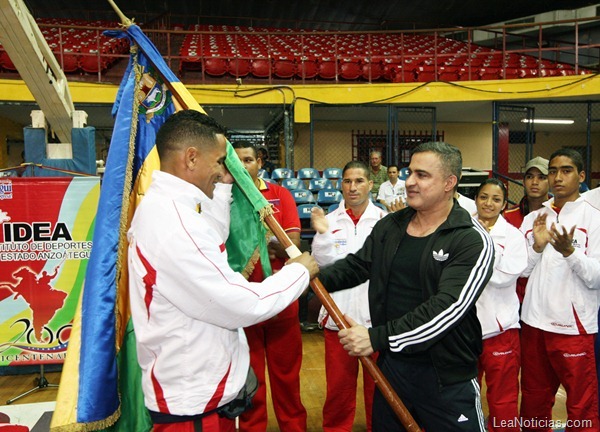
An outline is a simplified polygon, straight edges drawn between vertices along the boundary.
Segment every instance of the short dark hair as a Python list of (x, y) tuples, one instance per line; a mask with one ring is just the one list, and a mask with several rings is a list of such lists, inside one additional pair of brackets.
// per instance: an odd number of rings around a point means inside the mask
[(237, 149), (249, 148), (253, 150), (255, 158), (258, 157), (257, 147), (250, 142), (245, 140), (240, 140), (232, 143), (232, 148)]
[(200, 112), (191, 109), (177, 112), (171, 115), (160, 128), (156, 136), (156, 146), (160, 158), (164, 157), (167, 153), (181, 149), (192, 141), (201, 146), (208, 145), (213, 145), (216, 141), (216, 135), (227, 135), (227, 130), (212, 118)]
[(399, 172), (399, 166), (395, 164), (391, 164), (387, 166), (387, 170), (389, 170), (391, 168), (396, 168)]
[(501, 188), (503, 195), (503, 200), (505, 203), (508, 199), (508, 194), (506, 186), (502, 181), (496, 178), (489, 178), (485, 180), (484, 180), (479, 186), (475, 195), (475, 197), (477, 197), (484, 186), (490, 184), (495, 185)]
[(267, 149), (263, 147), (257, 147), (256, 150), (257, 154), (262, 153), (267, 159), (269, 155)]
[(439, 157), (443, 167), (448, 174), (457, 176), (457, 187), (462, 174), (462, 156), (460, 150), (456, 147), (450, 144), (443, 142), (436, 142), (432, 141), (419, 144), (413, 151), (411, 155), (424, 152), (431, 152), (437, 154)]
[(364, 172), (366, 177), (369, 178), (369, 170), (368, 166), (364, 163), (360, 161), (349, 161), (344, 167), (342, 171), (342, 177), (343, 177), (346, 171), (350, 169), (362, 169)]
[(574, 149), (570, 148), (561, 148), (552, 153), (549, 159), (550, 163), (555, 157), (564, 156), (570, 158), (575, 165), (578, 173), (584, 170), (583, 163), (583, 158), (580, 152)]

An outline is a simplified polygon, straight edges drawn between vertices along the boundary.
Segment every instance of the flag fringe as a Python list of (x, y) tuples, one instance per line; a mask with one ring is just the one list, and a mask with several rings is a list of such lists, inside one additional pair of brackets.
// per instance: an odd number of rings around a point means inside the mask
[[(254, 251), (252, 255), (249, 259), (245, 267), (241, 272), (245, 279), (248, 279), (253, 272), (258, 261), (260, 257), (260, 247), (257, 247)], [(271, 204), (260, 209), (258, 213), (259, 213), (260, 220), (264, 225), (265, 218), (273, 214), (273, 209)], [(273, 234), (265, 224), (266, 231), (265, 236), (267, 245)]]
[(248, 261), (245, 267), (241, 272), (245, 279), (247, 280), (254, 271), (256, 264), (258, 261), (260, 257), (260, 252), (259, 247), (257, 247)]
[(120, 404), (118, 408), (111, 416), (104, 419), (98, 421), (86, 423), (74, 423), (61, 426), (56, 426), (51, 428), (52, 432), (89, 432), (96, 431), (109, 428), (115, 424), (121, 415)]
[[(129, 139), (129, 147), (128, 156), (125, 173), (123, 197), (122, 197), (118, 247), (116, 265), (116, 271), (115, 286), (116, 294), (115, 298), (120, 298), (119, 290), (120, 280), (123, 273), (123, 266), (126, 265), (127, 244), (126, 239), (129, 221), (129, 212), (131, 193), (133, 185), (133, 162), (135, 151), (135, 147), (137, 132), (140, 97), (141, 90), (139, 85), (142, 75), (142, 66), (139, 65), (137, 55), (137, 46), (132, 45), (131, 50), (133, 61), (132, 71), (135, 73), (134, 85), (135, 84), (132, 101), (132, 118), (131, 127)], [(120, 312), (122, 305), (115, 301), (115, 327), (117, 335), (122, 335), (124, 331), (122, 327), (122, 319)], [(115, 342), (117, 353), (120, 349), (120, 338), (116, 338)]]
[(260, 220), (263, 224), (267, 216), (273, 215), (273, 209), (271, 205), (267, 205), (259, 210)]

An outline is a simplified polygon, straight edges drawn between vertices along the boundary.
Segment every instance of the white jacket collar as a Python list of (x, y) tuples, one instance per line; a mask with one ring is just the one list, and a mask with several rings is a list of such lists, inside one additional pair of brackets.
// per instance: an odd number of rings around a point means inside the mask
[(156, 169), (152, 174), (152, 183), (151, 187), (155, 188), (158, 192), (167, 196), (171, 199), (191, 207), (195, 207), (203, 202), (211, 201), (211, 199), (202, 192), (199, 188), (188, 182), (171, 174), (157, 170)]
[[(577, 200), (567, 202), (563, 207), (579, 206), (580, 204), (581, 203), (586, 201), (581, 193)], [(543, 207), (544, 206), (554, 212), (555, 212), (553, 208), (554, 201), (554, 197), (553, 197), (543, 203)]]
[[(378, 210), (378, 207), (373, 204), (373, 202), (369, 202), (369, 203), (363, 214), (360, 219), (361, 220), (366, 219), (379, 220), (380, 218)], [(339, 204), (338, 208), (335, 210), (336, 216), (339, 220), (339, 218), (349, 217), (346, 211), (345, 205), (345, 201), (342, 199)]]

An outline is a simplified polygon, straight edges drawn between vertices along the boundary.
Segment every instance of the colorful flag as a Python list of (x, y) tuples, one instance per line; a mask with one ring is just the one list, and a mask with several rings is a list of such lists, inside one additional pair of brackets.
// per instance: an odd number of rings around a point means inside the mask
[[(152, 43), (136, 25), (130, 25), (121, 35), (130, 38), (132, 54), (113, 109), (115, 123), (100, 195), (94, 240), (81, 301), (72, 331), (51, 426), (51, 431), (87, 431), (104, 429), (127, 432), (144, 432), (150, 430), (152, 425), (144, 405), (141, 387), (141, 373), (137, 360), (134, 334), (130, 318), (127, 287), (127, 254), (126, 233), (135, 210), (151, 180), (151, 172), (159, 167), (158, 155), (154, 145), (156, 133), (165, 120), (179, 107), (203, 111), (196, 101), (168, 67)], [(258, 213), (269, 212), (268, 203), (257, 189), (232, 148), (229, 144), (226, 165), (236, 180), (232, 210), (230, 239), (237, 245), (236, 235), (241, 234), (247, 246), (238, 248), (233, 266), (239, 270), (244, 268), (257, 249), (263, 263), (269, 263), (265, 242), (266, 234)], [(249, 228), (255, 228), (254, 238), (249, 242)], [(236, 224), (243, 225), (244, 230), (233, 229)]]

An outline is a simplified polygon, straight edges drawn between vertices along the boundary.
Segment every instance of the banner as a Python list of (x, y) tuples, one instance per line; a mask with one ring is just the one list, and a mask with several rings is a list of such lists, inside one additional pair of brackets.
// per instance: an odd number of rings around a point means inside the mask
[(32, 178), (0, 178), (0, 366), (30, 365), (60, 363), (64, 361), (73, 319), (83, 283), (92, 244), (92, 238), (101, 181), (97, 177), (49, 178), (36, 177)]

